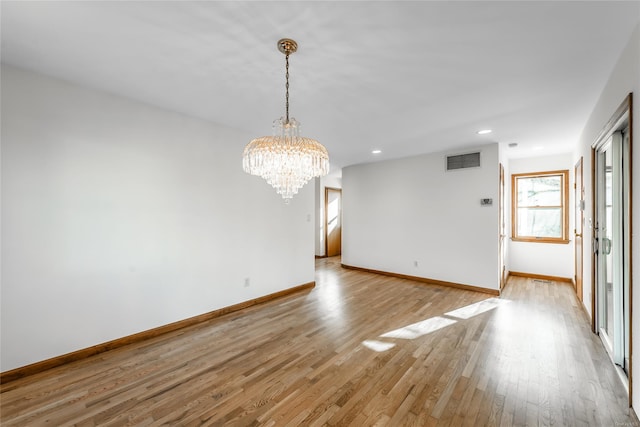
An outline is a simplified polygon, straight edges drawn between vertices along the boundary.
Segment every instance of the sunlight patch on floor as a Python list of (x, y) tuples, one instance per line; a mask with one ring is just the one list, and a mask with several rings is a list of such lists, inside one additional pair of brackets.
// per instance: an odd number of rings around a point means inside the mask
[[(403, 339), (412, 340), (452, 325), (460, 321), (467, 320), (473, 317), (494, 309), (510, 302), (499, 298), (490, 298), (448, 312), (440, 316), (436, 316), (384, 333), (378, 337), (382, 338)], [(366, 340), (361, 343), (368, 348), (377, 352), (383, 352), (395, 347), (394, 343), (375, 340)]]
[(366, 340), (361, 343), (368, 348), (377, 352), (383, 352), (395, 347), (395, 344), (387, 342), (383, 342), (375, 340)]
[(436, 316), (395, 330), (385, 333), (379, 337), (386, 338), (414, 339), (428, 334), (437, 330), (441, 329), (454, 323), (456, 323), (456, 320), (444, 318), (445, 317)]
[(494, 309), (500, 305), (509, 302), (498, 298), (491, 298), (445, 313), (445, 315), (462, 319), (468, 319), (477, 315), (488, 311)]

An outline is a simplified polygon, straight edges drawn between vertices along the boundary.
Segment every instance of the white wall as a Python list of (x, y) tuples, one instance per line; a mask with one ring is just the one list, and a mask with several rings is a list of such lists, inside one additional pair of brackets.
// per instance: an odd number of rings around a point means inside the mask
[(217, 125), (10, 67), (2, 66), (2, 207), (1, 370), (4, 371), (166, 324), (305, 283), (314, 281), (314, 185), (307, 185), (288, 206), (262, 179), (243, 173), (241, 166), (241, 152), (251, 136)]
[(574, 160), (578, 160), (580, 156), (584, 156), (585, 209), (584, 246), (583, 299), (586, 310), (591, 314), (592, 293), (591, 274), (591, 247), (588, 242), (592, 241), (593, 231), (590, 225), (592, 219), (593, 203), (591, 180), (591, 145), (595, 142), (600, 132), (629, 93), (633, 92), (633, 137), (632, 162), (634, 170), (632, 174), (632, 198), (635, 204), (632, 216), (632, 285), (633, 289), (632, 308), (633, 349), (632, 362), (634, 375), (633, 388), (633, 406), (636, 411), (640, 406), (640, 382), (638, 378), (640, 369), (640, 336), (640, 315), (638, 315), (640, 304), (640, 236), (637, 231), (640, 224), (640, 209), (636, 208), (640, 197), (640, 129), (640, 25), (638, 25), (614, 68), (588, 121), (580, 138), (579, 150)]
[(324, 223), (325, 207), (325, 190), (327, 187), (342, 189), (342, 170), (338, 169), (323, 177), (316, 179), (315, 185), (316, 199), (316, 209), (315, 256), (324, 256), (326, 252)]
[[(498, 254), (498, 192), (499, 188), (498, 143), (482, 147), (481, 154), (482, 167), (445, 172), (445, 153), (432, 154), (368, 164), (350, 166), (343, 169), (343, 247), (342, 262), (347, 265), (493, 289), (499, 289)], [(486, 207), (480, 205), (481, 198), (493, 198), (493, 205)]]
[(574, 163), (572, 153), (567, 154), (519, 159), (511, 159), (509, 163), (509, 175), (506, 182), (509, 196), (511, 192), (511, 174), (564, 170), (569, 170), (569, 236), (571, 240), (569, 244), (560, 244), (512, 241), (511, 227), (508, 230), (509, 238), (509, 263), (510, 271), (559, 277), (569, 279), (574, 278), (573, 219), (573, 201)]

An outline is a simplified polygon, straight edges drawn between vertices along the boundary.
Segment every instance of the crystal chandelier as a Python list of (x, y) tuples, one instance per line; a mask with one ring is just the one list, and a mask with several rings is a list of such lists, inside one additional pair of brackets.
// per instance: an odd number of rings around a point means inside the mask
[(266, 180), (287, 203), (311, 178), (327, 175), (329, 168), (329, 159), (327, 149), (316, 140), (300, 136), (300, 123), (294, 118), (289, 119), (289, 55), (297, 51), (297, 43), (290, 39), (280, 39), (278, 43), (278, 50), (286, 55), (286, 116), (273, 121), (273, 136), (266, 136), (254, 139), (245, 147), (243, 155), (243, 168), (246, 173), (260, 176)]

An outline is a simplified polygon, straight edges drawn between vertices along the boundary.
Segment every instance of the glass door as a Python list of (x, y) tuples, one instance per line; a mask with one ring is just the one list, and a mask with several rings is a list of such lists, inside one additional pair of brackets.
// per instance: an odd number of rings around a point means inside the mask
[(625, 269), (628, 258), (627, 240), (625, 230), (628, 234), (628, 214), (626, 219), (624, 213), (628, 205), (628, 186), (625, 153), (624, 136), (622, 132), (616, 132), (596, 150), (596, 213), (594, 250), (596, 255), (596, 323), (598, 332), (613, 361), (627, 372), (628, 362), (628, 287), (629, 279)]

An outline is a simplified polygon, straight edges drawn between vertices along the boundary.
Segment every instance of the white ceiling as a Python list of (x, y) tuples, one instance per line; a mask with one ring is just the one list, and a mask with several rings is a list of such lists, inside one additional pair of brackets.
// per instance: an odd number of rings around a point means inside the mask
[[(640, 2), (481, 2), (242, 2), (171, 1), (155, 2), (15, 2), (1, 1), (1, 61), (247, 131), (254, 137), (270, 134), (272, 121), (284, 114), (284, 56), (276, 50), (276, 41), (285, 36), (297, 40), (300, 50), (291, 57), (291, 114), (303, 124), (303, 135), (319, 140), (328, 148), (333, 164), (346, 165), (437, 151), (462, 150), (487, 142), (518, 143), (518, 147), (507, 149), (510, 158), (570, 151), (576, 142), (615, 63), (640, 18)], [(479, 137), (477, 129), (492, 128), (494, 133)], [(372, 149), (382, 149), (381, 155), (371, 155)]]

